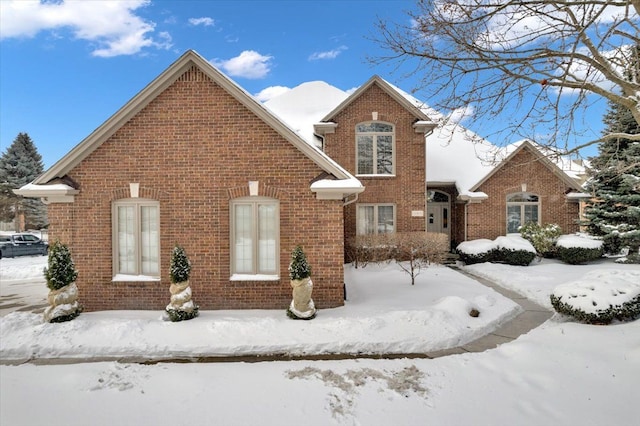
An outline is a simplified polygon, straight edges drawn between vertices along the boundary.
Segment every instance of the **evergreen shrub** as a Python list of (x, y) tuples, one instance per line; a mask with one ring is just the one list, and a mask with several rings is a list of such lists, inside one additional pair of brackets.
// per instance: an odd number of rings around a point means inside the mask
[(536, 256), (536, 253), (530, 251), (524, 250), (518, 250), (506, 248), (503, 247), (496, 250), (494, 260), (501, 263), (505, 263), (511, 265), (524, 266), (528, 266), (533, 260)]
[(531, 242), (538, 254), (544, 257), (553, 257), (555, 254), (555, 244), (562, 231), (559, 225), (553, 224), (540, 225), (536, 222), (528, 222), (519, 229), (521, 236)]
[(589, 324), (597, 324), (602, 325), (611, 323), (615, 319), (621, 321), (630, 321), (640, 317), (640, 295), (631, 300), (620, 305), (614, 306), (610, 305), (607, 309), (599, 310), (595, 313), (589, 313), (570, 304), (562, 301), (560, 297), (556, 297), (553, 293), (550, 296), (552, 307), (559, 313), (570, 316), (581, 322)]
[(456, 248), (456, 252), (459, 256), (461, 261), (468, 265), (480, 263), (490, 262), (496, 260), (496, 255), (497, 245), (493, 241), (486, 239), (479, 239), (460, 243)]
[(557, 257), (564, 262), (570, 264), (580, 264), (589, 262), (598, 259), (603, 256), (604, 252), (603, 248), (568, 247), (558, 246), (556, 249)]
[(310, 277), (311, 273), (311, 267), (307, 261), (305, 254), (300, 246), (296, 246), (293, 251), (290, 264), (288, 268), (291, 281), (292, 280), (299, 280)]
[(191, 269), (191, 265), (189, 260), (184, 249), (180, 246), (176, 245), (173, 250), (172, 255), (170, 267), (170, 278), (172, 283), (178, 283), (188, 281), (190, 275)]
[(78, 273), (71, 255), (69, 248), (58, 240), (56, 240), (49, 250), (47, 266), (44, 270), (44, 275), (47, 283), (47, 287), (51, 290), (58, 290), (72, 283), (77, 279)]

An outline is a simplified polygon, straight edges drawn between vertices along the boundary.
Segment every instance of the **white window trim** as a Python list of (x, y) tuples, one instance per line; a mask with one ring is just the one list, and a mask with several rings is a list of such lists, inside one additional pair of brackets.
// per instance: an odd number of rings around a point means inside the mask
[[(373, 120), (375, 121), (368, 121), (357, 123), (355, 127), (355, 164), (356, 176), (361, 177), (380, 177), (391, 178), (396, 176), (396, 148), (395, 125), (392, 123)], [(388, 174), (384, 173), (374, 173), (370, 174), (358, 173), (359, 162), (358, 151), (358, 135), (369, 136), (373, 136), (374, 140), (374, 145), (372, 148), (372, 166), (373, 170), (377, 170), (377, 136), (387, 136), (391, 135), (392, 139), (392, 160), (392, 172)], [(358, 132), (357, 127), (364, 124), (368, 124), (371, 123), (380, 123), (392, 126), (392, 132)]]
[[(514, 193), (507, 194), (506, 199), (506, 205), (505, 209), (506, 219), (506, 235), (517, 233), (509, 233), (509, 207), (514, 206), (520, 206), (520, 216), (521, 222), (520, 226), (523, 226), (522, 219), (525, 215), (524, 214), (524, 206), (532, 205), (537, 206), (537, 223), (540, 224), (541, 222), (541, 198), (538, 194), (529, 192), (518, 192)], [(538, 202), (530, 202), (519, 201), (513, 202), (508, 199), (521, 194), (527, 194), (535, 196), (538, 198)]]
[[(229, 208), (230, 219), (230, 270), (231, 272), (230, 281), (275, 281), (280, 279), (280, 205), (279, 200), (268, 197), (251, 196), (238, 198), (231, 200)], [(257, 241), (257, 229), (255, 219), (257, 212), (257, 206), (260, 204), (273, 204), (276, 208), (276, 245), (275, 249), (276, 259), (275, 258), (276, 271), (274, 274), (262, 273), (258, 270), (257, 264), (259, 255), (256, 243)], [(254, 244), (253, 249), (253, 268), (256, 273), (235, 273), (235, 232), (234, 207), (240, 204), (251, 204), (253, 207), (253, 227), (252, 231)]]
[(397, 209), (395, 203), (357, 203), (356, 206), (356, 235), (367, 235), (359, 233), (360, 228), (359, 219), (359, 213), (358, 211), (360, 207), (374, 207), (374, 228), (375, 232), (369, 235), (375, 235), (379, 234), (378, 229), (378, 218), (379, 212), (378, 207), (392, 207), (393, 213), (393, 222), (394, 232), (397, 232)]
[[(161, 266), (160, 261), (161, 252), (160, 241), (160, 204), (157, 200), (138, 198), (116, 200), (112, 204), (112, 282), (118, 282), (137, 281), (141, 282), (148, 281), (160, 281)], [(120, 273), (118, 262), (119, 257), (118, 224), (118, 207), (123, 206), (132, 206), (136, 207), (136, 214), (135, 218), (136, 230), (136, 268), (140, 273), (142, 264), (140, 249), (141, 242), (140, 240), (141, 236), (139, 224), (140, 216), (140, 207), (145, 206), (155, 206), (158, 210), (158, 242), (157, 240), (159, 262), (157, 274), (150, 275), (144, 274), (130, 274)]]

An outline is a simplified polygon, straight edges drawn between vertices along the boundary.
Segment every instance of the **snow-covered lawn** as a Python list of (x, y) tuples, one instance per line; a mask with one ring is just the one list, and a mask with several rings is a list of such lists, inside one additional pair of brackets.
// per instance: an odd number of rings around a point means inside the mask
[[(0, 366), (0, 424), (133, 425), (207, 424), (312, 425), (350, 424), (367, 425), (459, 424), (540, 425), (633, 425), (638, 421), (634, 403), (640, 371), (640, 320), (606, 326), (582, 325), (556, 315), (545, 324), (512, 342), (486, 352), (427, 359), (312, 361), (287, 361), (252, 363), (168, 364), (147, 365), (106, 362), (54, 365)], [(428, 351), (458, 346), (492, 330), (520, 309), (501, 295), (450, 269), (435, 266), (423, 272), (412, 287), (408, 276), (393, 265), (371, 266), (356, 270), (347, 265), (345, 276), (349, 300), (344, 308), (320, 310), (313, 321), (289, 321), (283, 311), (203, 311), (197, 319), (180, 323), (162, 322), (160, 312), (121, 311), (85, 313), (70, 323), (43, 324), (40, 315), (15, 311), (0, 319), (0, 357), (3, 361), (42, 357), (97, 357), (107, 355), (124, 355), (154, 358), (176, 355), (209, 355), (282, 352), (299, 353), (362, 352), (371, 353)], [(588, 265), (572, 266), (545, 260), (527, 267), (487, 264), (472, 265), (465, 269), (499, 283), (549, 307), (548, 296), (556, 285), (578, 280), (590, 271), (625, 271), (625, 276), (640, 276), (638, 265), (619, 265), (607, 260)], [(8, 258), (0, 261), (0, 285), (13, 272)], [(467, 315), (472, 307), (482, 312), (477, 319)]]

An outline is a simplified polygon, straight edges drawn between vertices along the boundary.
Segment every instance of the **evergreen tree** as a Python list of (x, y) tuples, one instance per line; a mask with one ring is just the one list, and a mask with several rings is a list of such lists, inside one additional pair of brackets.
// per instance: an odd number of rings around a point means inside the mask
[(28, 199), (15, 194), (11, 191), (31, 182), (44, 171), (42, 158), (33, 142), (27, 133), (20, 133), (0, 158), (0, 220), (7, 221), (13, 220), (24, 213), (26, 228), (33, 228), (38, 229), (47, 225), (46, 207), (39, 199)]
[[(640, 142), (619, 138), (607, 138), (599, 145), (599, 155), (591, 159), (593, 169), (588, 188), (595, 197), (587, 203), (585, 215), (589, 221), (588, 228), (590, 233), (603, 237), (606, 251), (616, 254), (622, 247), (628, 247), (631, 261), (639, 262), (638, 250), (640, 246)], [(605, 134), (624, 132), (630, 134), (640, 134), (640, 126), (633, 117), (630, 110), (617, 104), (610, 103), (609, 108), (603, 120), (605, 124)], [(626, 77), (633, 78), (630, 71)]]
[(309, 265), (305, 254), (300, 246), (296, 246), (293, 251), (289, 268), (290, 279), (294, 280), (298, 280), (310, 277), (311, 273), (311, 266)]

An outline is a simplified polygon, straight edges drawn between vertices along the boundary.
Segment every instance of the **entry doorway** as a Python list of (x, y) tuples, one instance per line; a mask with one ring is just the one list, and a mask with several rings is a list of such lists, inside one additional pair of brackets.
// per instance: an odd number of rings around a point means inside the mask
[(451, 229), (451, 211), (450, 198), (448, 194), (444, 192), (436, 190), (427, 190), (427, 213), (426, 217), (427, 225), (427, 232), (442, 233), (446, 234), (450, 241)]

